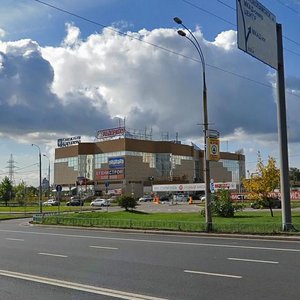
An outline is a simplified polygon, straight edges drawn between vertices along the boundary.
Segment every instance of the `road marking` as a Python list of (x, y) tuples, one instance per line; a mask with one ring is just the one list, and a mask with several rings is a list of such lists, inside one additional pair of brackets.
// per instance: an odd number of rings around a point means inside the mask
[[(37, 235), (54, 236), (77, 238), (82, 238), (100, 240), (112, 240), (117, 241), (138, 242), (164, 244), (195, 246), (216, 247), (230, 248), (247, 249), (260, 250), (277, 251), (296, 252), (300, 252), (300, 249), (286, 248), (263, 247), (255, 246), (230, 245), (226, 244), (214, 244), (206, 243), (184, 242), (169, 241), (155, 240), (137, 239), (129, 238), (122, 238), (104, 237), (85, 235), (64, 234), (58, 233), (48, 233), (29, 231), (2, 230), (0, 232), (6, 232), (17, 233)], [(276, 240), (271, 242), (277, 242)], [(269, 242), (271, 241), (266, 241)]]
[(185, 273), (189, 273), (196, 274), (212, 276), (223, 277), (233, 278), (237, 279), (241, 279), (243, 277), (241, 276), (227, 274), (213, 273), (197, 271), (188, 270), (184, 270)]
[(241, 261), (251, 262), (262, 263), (273, 264), (277, 264), (280, 263), (276, 261), (272, 261), (258, 260), (248, 259), (234, 258), (228, 258), (228, 260)]
[(40, 255), (50, 256), (59, 257), (66, 258), (69, 256), (57, 254), (47, 253), (37, 253)]
[(24, 241), (24, 239), (10, 238), (6, 238), (6, 240), (17, 241)]
[(161, 298), (144, 295), (131, 293), (122, 291), (104, 288), (72, 282), (55, 279), (51, 278), (32, 275), (23, 273), (7, 271), (5, 270), (0, 270), (0, 275), (8, 277), (16, 278), (33, 282), (36, 282), (50, 285), (62, 287), (75, 290), (84, 291), (90, 293), (109, 296), (114, 297), (119, 299), (136, 300), (168, 300), (165, 298)]
[(91, 248), (103, 249), (112, 250), (118, 250), (118, 248), (112, 247), (97, 246), (88, 246)]

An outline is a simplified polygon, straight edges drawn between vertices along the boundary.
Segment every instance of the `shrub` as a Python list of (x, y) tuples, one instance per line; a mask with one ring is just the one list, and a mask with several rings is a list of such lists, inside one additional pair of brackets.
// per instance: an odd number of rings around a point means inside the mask
[(124, 207), (127, 212), (129, 208), (134, 209), (137, 205), (137, 200), (134, 198), (130, 196), (124, 195), (122, 196), (117, 198), (118, 202), (118, 205), (122, 207), (123, 209)]
[(231, 199), (230, 198), (230, 192), (227, 190), (219, 190), (217, 193), (212, 195), (211, 204), (211, 210), (213, 215), (224, 217), (234, 217), (235, 210), (236, 211), (238, 211), (243, 209), (243, 205), (233, 203)]

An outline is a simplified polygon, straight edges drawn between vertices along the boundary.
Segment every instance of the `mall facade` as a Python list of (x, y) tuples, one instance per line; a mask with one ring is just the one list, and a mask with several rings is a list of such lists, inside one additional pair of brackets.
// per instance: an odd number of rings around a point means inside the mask
[[(204, 183), (203, 160), (204, 151), (192, 145), (186, 145), (176, 141), (159, 141), (131, 138), (121, 136), (117, 138), (102, 139), (96, 142), (82, 142), (61, 147), (55, 148), (54, 179), (54, 184), (62, 186), (64, 191), (70, 191), (95, 193), (99, 195), (107, 193), (114, 194), (129, 194), (139, 197), (145, 193), (151, 192), (153, 185), (161, 185), (199, 183)], [(245, 155), (237, 153), (221, 152), (219, 161), (210, 161), (210, 177), (215, 182), (231, 182), (238, 192), (242, 178), (245, 177)]]

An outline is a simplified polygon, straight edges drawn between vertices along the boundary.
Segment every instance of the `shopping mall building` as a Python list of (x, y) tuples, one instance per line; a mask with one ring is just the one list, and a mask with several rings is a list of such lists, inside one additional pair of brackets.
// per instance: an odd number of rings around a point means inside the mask
[[(96, 142), (79, 142), (75, 144), (71, 142), (64, 145), (60, 142), (55, 150), (54, 177), (54, 184), (62, 186), (64, 191), (91, 192), (98, 194), (110, 193), (121, 194), (131, 194), (137, 197), (152, 191), (153, 186), (158, 185), (204, 183), (203, 161), (204, 151), (192, 145), (185, 145), (178, 141), (157, 141), (150, 139), (137, 138), (123, 134), (114, 134), (120, 132), (120, 128), (101, 131), (101, 138)], [(241, 180), (245, 175), (245, 155), (237, 153), (221, 152), (219, 161), (210, 161), (210, 178), (219, 183), (230, 183), (237, 191), (240, 187)]]

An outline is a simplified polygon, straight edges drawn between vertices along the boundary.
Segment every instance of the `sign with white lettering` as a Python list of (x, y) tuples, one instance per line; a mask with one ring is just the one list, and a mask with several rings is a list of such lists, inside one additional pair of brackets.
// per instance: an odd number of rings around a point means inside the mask
[(73, 145), (76, 145), (80, 143), (81, 141), (81, 136), (76, 136), (72, 137), (66, 138), (61, 138), (57, 140), (57, 143), (58, 147), (65, 147)]
[(96, 169), (95, 172), (95, 179), (98, 180), (109, 180), (120, 179), (124, 179), (125, 176), (124, 169)]
[[(158, 185), (154, 185), (152, 186), (153, 192), (176, 192), (201, 191), (205, 191), (205, 183), (195, 183), (191, 184), (172, 184)], [(223, 182), (219, 183), (214, 183), (214, 188), (215, 190), (222, 189), (227, 189), (232, 190), (236, 189), (236, 184), (233, 182)]]
[(124, 168), (125, 162), (125, 158), (123, 157), (110, 157), (112, 158), (108, 158), (109, 169), (117, 169), (115, 168), (119, 169)]
[(256, 0), (236, 0), (237, 10), (237, 15), (238, 31), (237, 35), (238, 47), (242, 50), (265, 63), (275, 69), (278, 69), (277, 47), (276, 17), (266, 8), (262, 4)]
[(97, 133), (96, 138), (99, 139), (106, 139), (124, 135), (126, 131), (125, 128), (126, 127), (120, 127), (116, 128), (102, 130), (99, 130)]

